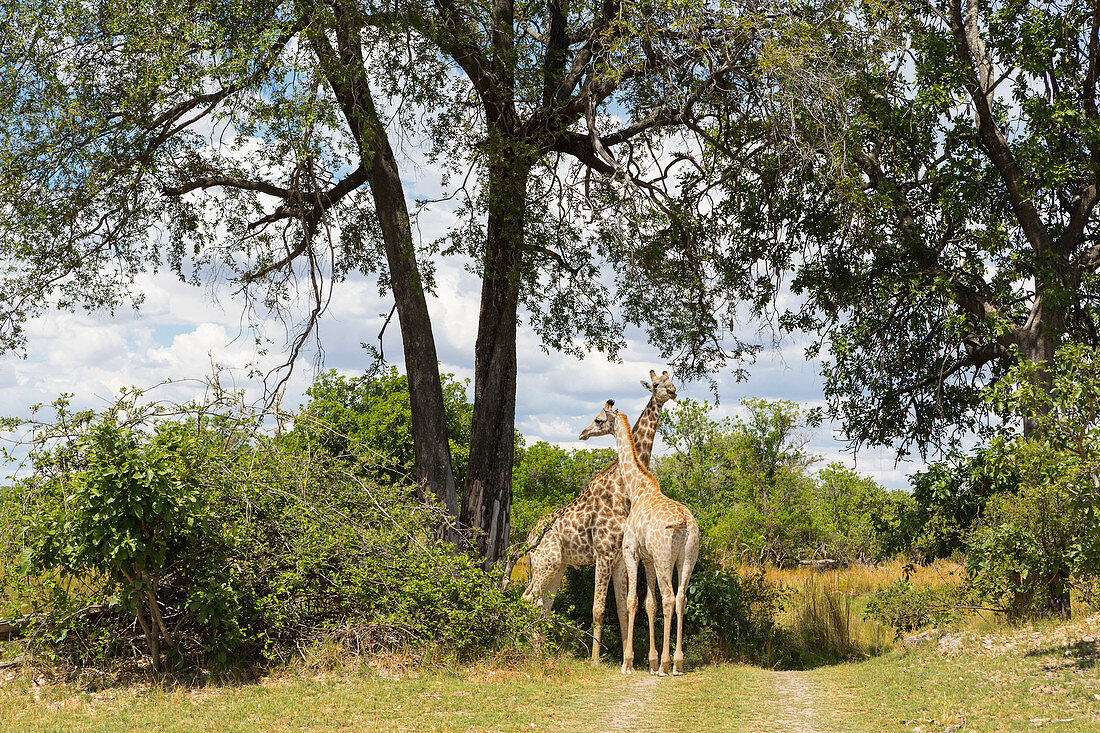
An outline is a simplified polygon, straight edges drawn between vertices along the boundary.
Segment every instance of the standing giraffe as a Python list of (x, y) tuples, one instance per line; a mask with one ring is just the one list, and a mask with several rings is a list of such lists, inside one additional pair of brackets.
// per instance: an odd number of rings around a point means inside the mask
[[(523, 596), (533, 602), (541, 600), (544, 616), (548, 616), (555, 594), (567, 566), (596, 565), (593, 603), (593, 643), (591, 657), (593, 664), (599, 661), (602, 626), (608, 583), (613, 577), (617, 611), (621, 625), (626, 621), (625, 607), (626, 573), (619, 554), (629, 505), (625, 487), (617, 460), (592, 478), (586, 488), (574, 501), (541, 520), (531, 533), (528, 544), (535, 544), (531, 554), (532, 576)], [(639, 461), (648, 466), (661, 411), (667, 401), (676, 397), (676, 389), (666, 370), (660, 377), (651, 369), (651, 382), (640, 382), (652, 395), (634, 427), (632, 435)]]
[[(671, 618), (675, 606), (677, 625), (677, 641), (673, 664), (673, 675), (682, 674), (682, 629), (688, 583), (698, 555), (700, 538), (698, 524), (686, 506), (662, 494), (657, 480), (639, 460), (626, 415), (613, 410), (614, 401), (609, 400), (596, 418), (579, 436), (581, 440), (600, 435), (615, 434), (619, 468), (625, 483), (630, 506), (623, 537), (622, 551), (628, 579), (627, 620), (622, 673), (631, 674), (633, 663), (633, 627), (637, 606), (637, 564), (640, 559), (646, 566), (647, 591), (646, 606), (649, 619), (650, 650), (649, 655), (650, 673), (662, 676), (668, 675)], [(663, 647), (658, 668), (654, 634), (656, 603), (654, 595), (654, 576), (659, 584), (663, 607)], [(673, 569), (679, 573), (679, 586), (673, 591)]]

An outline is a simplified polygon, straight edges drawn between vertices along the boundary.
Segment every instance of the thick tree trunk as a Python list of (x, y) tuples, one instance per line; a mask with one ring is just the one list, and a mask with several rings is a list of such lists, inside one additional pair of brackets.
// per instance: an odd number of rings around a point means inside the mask
[[(458, 517), (457, 497), (450, 454), (437, 354), (422, 282), (413, 245), (407, 205), (397, 163), (384, 126), (379, 117), (368, 82), (357, 14), (353, 3), (338, 3), (333, 5), (336, 22), (337, 49), (332, 49), (326, 35), (310, 35), (310, 42), (356, 141), (379, 219), (401, 333), (409, 387), (417, 480), (443, 504), (451, 517)], [(454, 539), (450, 531), (443, 529), (443, 538)]]
[(1072, 610), (1071, 603), (1071, 594), (1069, 585), (1066, 581), (1069, 575), (1069, 568), (1065, 568), (1062, 573), (1055, 575), (1048, 584), (1048, 614), (1066, 620), (1070, 619)]
[(447, 424), (436, 349), (423, 287), (413, 247), (407, 207), (396, 161), (386, 136), (379, 132), (374, 141), (375, 153), (368, 177), (370, 188), (380, 220), (391, 283), (400, 325), (409, 389), (417, 480), (429, 490), (446, 508), (451, 517), (458, 517), (457, 495), (446, 429)]
[(479, 327), (475, 348), (475, 397), (471, 429), (470, 457), (465, 484), (461, 521), (464, 528), (472, 533), (470, 547), (484, 557), (484, 567), (505, 559), (509, 541), (514, 451), (514, 427), (517, 367), (516, 344), (519, 283), (526, 201), (526, 182), (530, 167), (518, 161), (517, 156), (501, 155), (490, 169), (489, 212)]
[[(1055, 352), (1064, 331), (1064, 314), (1056, 311), (1046, 304), (1044, 295), (1039, 295), (1040, 299), (1034, 307), (1028, 321), (1018, 333), (1017, 340), (1021, 355), (1030, 362), (1038, 364), (1052, 363), (1055, 357)], [(1052, 388), (1051, 378), (1046, 369), (1040, 368), (1036, 373), (1035, 386), (1048, 394)], [(1026, 419), (1023, 428), (1025, 435), (1032, 433), (1039, 425), (1035, 420)]]

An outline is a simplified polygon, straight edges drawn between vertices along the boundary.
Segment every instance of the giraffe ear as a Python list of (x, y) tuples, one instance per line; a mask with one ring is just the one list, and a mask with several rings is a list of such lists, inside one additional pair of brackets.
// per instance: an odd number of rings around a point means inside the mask
[(651, 384), (645, 380), (641, 380), (640, 383), (646, 390), (652, 392), (653, 388)]

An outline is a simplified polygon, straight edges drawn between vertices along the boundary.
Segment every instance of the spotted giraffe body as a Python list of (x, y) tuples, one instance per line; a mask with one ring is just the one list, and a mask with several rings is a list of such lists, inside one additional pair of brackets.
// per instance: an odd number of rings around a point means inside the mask
[[(567, 567), (596, 566), (595, 589), (593, 603), (593, 631), (592, 662), (598, 662), (603, 618), (608, 583), (613, 582), (620, 624), (625, 624), (627, 574), (621, 560), (621, 544), (629, 508), (628, 497), (617, 460), (593, 478), (585, 489), (574, 501), (541, 520), (530, 535), (529, 543), (536, 545), (531, 552), (532, 576), (523, 597), (543, 605), (544, 615), (548, 615), (556, 591)], [(631, 433), (638, 458), (648, 465), (663, 404), (675, 397), (675, 387), (666, 371), (659, 377), (651, 370), (651, 383), (642, 382), (652, 395)]]
[[(622, 673), (631, 673), (633, 665), (633, 628), (637, 607), (637, 567), (639, 560), (645, 565), (647, 587), (646, 608), (649, 619), (649, 663), (651, 675), (666, 676), (669, 670), (671, 620), (675, 611), (677, 630), (676, 650), (672, 660), (672, 674), (682, 674), (682, 639), (687, 587), (698, 555), (700, 536), (697, 522), (686, 506), (662, 494), (657, 480), (639, 460), (626, 416), (612, 409), (614, 404), (610, 400), (597, 417), (582, 434), (582, 438), (611, 434), (615, 435), (619, 469), (629, 499), (629, 511), (623, 534), (622, 554), (627, 576), (626, 619)], [(663, 609), (663, 647), (659, 659), (655, 647), (656, 598), (654, 591), (655, 580), (660, 587)], [(677, 588), (672, 587), (674, 570), (680, 579)]]

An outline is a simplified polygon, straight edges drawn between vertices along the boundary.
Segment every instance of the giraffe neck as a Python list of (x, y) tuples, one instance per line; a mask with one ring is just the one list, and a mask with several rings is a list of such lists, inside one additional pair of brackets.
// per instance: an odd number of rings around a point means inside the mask
[(652, 475), (640, 461), (628, 420), (624, 415), (616, 417), (617, 424), (614, 433), (616, 440), (619, 467), (624, 479), (627, 497), (633, 501), (639, 491), (643, 491), (649, 487), (649, 480), (653, 479)]
[(644, 467), (648, 467), (652, 453), (655, 435), (662, 407), (654, 395), (649, 401), (633, 428), (633, 437), (639, 461)]

